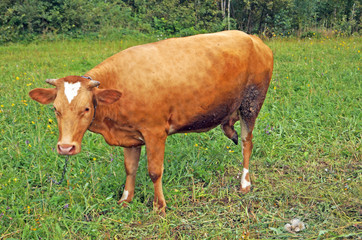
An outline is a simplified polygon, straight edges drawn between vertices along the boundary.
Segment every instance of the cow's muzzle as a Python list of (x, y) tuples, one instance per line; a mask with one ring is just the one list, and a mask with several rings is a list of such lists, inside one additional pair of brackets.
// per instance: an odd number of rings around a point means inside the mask
[(78, 148), (76, 144), (62, 144), (58, 143), (58, 145), (57, 150), (59, 154), (64, 155), (74, 155), (78, 153), (79, 152)]

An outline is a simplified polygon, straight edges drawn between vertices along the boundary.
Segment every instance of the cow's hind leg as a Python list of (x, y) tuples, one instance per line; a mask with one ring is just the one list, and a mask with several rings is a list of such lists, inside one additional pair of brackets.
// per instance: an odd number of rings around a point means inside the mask
[(241, 136), (242, 144), (241, 142), (242, 147), (243, 163), (243, 172), (241, 180), (241, 192), (244, 194), (249, 192), (250, 190), (251, 185), (249, 173), (249, 162), (252, 151), (253, 146), (252, 139), (253, 135), (252, 134), (252, 130), (248, 130), (250, 129), (247, 127), (247, 125), (243, 119), (241, 119)]
[(246, 88), (244, 93), (242, 102), (239, 108), (239, 113), (241, 128), (242, 151), (243, 157), (243, 172), (241, 180), (241, 192), (245, 194), (250, 191), (251, 183), (249, 173), (249, 162), (253, 147), (253, 143), (252, 140), (253, 136), (252, 132), (254, 128), (255, 121), (257, 117), (266, 95), (266, 90), (264, 90), (255, 85), (251, 85)]
[(124, 161), (126, 172), (126, 181), (124, 190), (123, 194), (121, 198), (118, 202), (118, 204), (131, 202), (130, 201), (133, 199), (135, 187), (135, 183), (136, 175), (139, 163), (140, 155), (141, 151), (141, 147), (136, 147), (132, 148), (124, 148)]

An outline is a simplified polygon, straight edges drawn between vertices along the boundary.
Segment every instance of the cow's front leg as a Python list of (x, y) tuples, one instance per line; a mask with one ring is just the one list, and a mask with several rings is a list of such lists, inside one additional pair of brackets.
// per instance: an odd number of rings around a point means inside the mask
[(124, 148), (124, 161), (126, 173), (126, 181), (124, 191), (122, 196), (118, 203), (119, 204), (132, 201), (134, 195), (136, 175), (139, 163), (140, 155), (141, 151), (141, 147), (135, 147), (131, 148)]
[(165, 134), (149, 134), (144, 136), (145, 140), (147, 154), (148, 166), (148, 172), (151, 179), (154, 185), (154, 208), (157, 208), (160, 212), (161, 215), (165, 215), (166, 202), (163, 193), (162, 184), (163, 166), (164, 160), (165, 144), (167, 136), (165, 132)]

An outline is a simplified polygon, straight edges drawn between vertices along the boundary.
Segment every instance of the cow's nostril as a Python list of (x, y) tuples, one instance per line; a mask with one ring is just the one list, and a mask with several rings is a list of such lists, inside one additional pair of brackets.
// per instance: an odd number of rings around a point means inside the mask
[(58, 150), (59, 154), (66, 155), (73, 155), (75, 151), (75, 145), (63, 144), (59, 144), (58, 146)]

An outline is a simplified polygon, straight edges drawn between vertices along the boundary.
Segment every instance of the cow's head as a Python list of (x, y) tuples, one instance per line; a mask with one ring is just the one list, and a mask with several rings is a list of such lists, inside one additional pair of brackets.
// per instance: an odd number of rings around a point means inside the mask
[(59, 137), (57, 145), (57, 150), (59, 154), (66, 155), (73, 155), (79, 153), (81, 149), (81, 142), (84, 134), (90, 125), (94, 117), (95, 111), (95, 107), (98, 105), (113, 103), (119, 99), (121, 94), (118, 90), (98, 89), (99, 82), (82, 77), (76, 76), (69, 76), (61, 79), (48, 79), (46, 82), (57, 87), (48, 89), (42, 88), (37, 88), (30, 91), (29, 94), (31, 98), (43, 104), (48, 104), (53, 102), (55, 114), (58, 122), (59, 132)]

